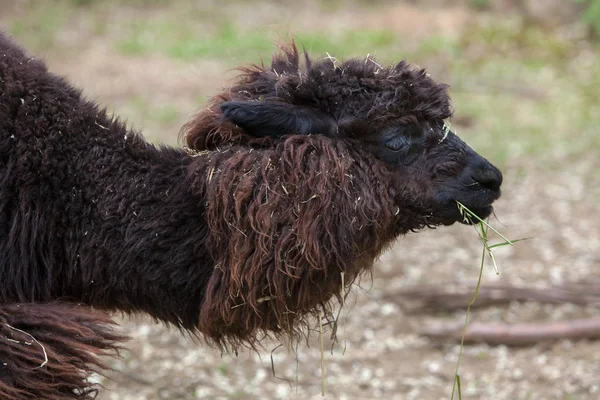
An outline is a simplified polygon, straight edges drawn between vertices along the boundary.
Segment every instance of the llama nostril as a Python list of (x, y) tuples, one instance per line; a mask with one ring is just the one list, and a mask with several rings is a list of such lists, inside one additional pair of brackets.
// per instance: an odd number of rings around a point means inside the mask
[(495, 191), (500, 189), (502, 182), (503, 178), (501, 172), (495, 167), (490, 164), (490, 165), (485, 168), (478, 169), (476, 172), (471, 175), (472, 179), (476, 182), (481, 186)]

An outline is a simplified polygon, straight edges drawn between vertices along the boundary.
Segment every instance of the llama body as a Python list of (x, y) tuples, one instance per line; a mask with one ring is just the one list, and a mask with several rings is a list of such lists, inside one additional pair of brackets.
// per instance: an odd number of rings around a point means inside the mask
[[(40, 302), (63, 299), (90, 304), (100, 308), (130, 311), (154, 310), (154, 316), (191, 328), (197, 323), (198, 307), (211, 265), (202, 242), (207, 236), (207, 225), (202, 222), (203, 201), (184, 185), (192, 159), (181, 150), (171, 149), (158, 150), (114, 120), (60, 78), (50, 74), (40, 61), (26, 56), (7, 41), (6, 37), (0, 37), (0, 162), (0, 270), (2, 286), (0, 302)], [(187, 311), (192, 303), (196, 309)]]
[[(233, 225), (241, 212), (229, 197), (243, 191), (237, 175), (247, 178), (247, 190), (254, 189), (264, 180), (263, 193), (246, 193), (265, 203), (263, 209), (271, 213), (266, 185), (272, 179), (272, 197), (304, 190), (306, 197), (291, 197), (280, 206), (279, 212), (290, 212), (289, 227), (299, 218), (295, 214), (319, 202), (319, 198), (310, 199), (316, 190), (334, 192), (334, 182), (303, 181), (301, 167), (290, 165), (305, 158), (299, 148), (321, 162), (318, 168), (324, 171), (337, 168), (338, 181), (351, 178), (343, 175), (356, 166), (343, 164), (343, 157), (351, 158), (349, 148), (330, 146), (331, 139), (302, 136), (280, 144), (274, 148), (253, 150), (241, 146), (197, 156), (179, 149), (157, 148), (109, 117), (93, 103), (87, 101), (64, 80), (47, 72), (43, 64), (18, 52), (9, 62), (17, 66), (18, 86), (4, 78), (1, 118), (6, 126), (2, 131), (2, 236), (1, 240), (3, 288), (0, 302), (45, 302), (59, 299), (91, 305), (100, 309), (147, 313), (161, 320), (192, 330), (198, 326), (204, 293), (220, 259), (251, 241), (249, 227), (260, 234), (260, 225), (274, 218), (268, 213), (255, 221), (255, 227)], [(303, 216), (307, 223), (319, 223), (319, 214), (332, 213), (330, 200), (313, 214)], [(392, 202), (368, 217), (372, 220), (392, 219)], [(357, 186), (351, 196), (373, 198), (372, 190), (384, 188)], [(337, 262), (351, 264), (358, 255), (355, 251), (346, 251)], [(306, 245), (321, 246), (336, 238), (332, 235), (328, 238), (315, 237)], [(315, 151), (338, 150), (336, 157), (323, 158)], [(339, 248), (341, 244), (329, 242), (328, 247)], [(370, 251), (377, 254), (383, 243)], [(368, 225), (355, 232), (365, 233)], [(254, 246), (262, 240), (258, 238), (250, 244)], [(356, 238), (348, 243), (361, 244)], [(273, 260), (264, 260), (260, 268)], [(262, 292), (256, 298), (270, 295)], [(247, 204), (255, 200), (247, 196)], [(213, 218), (206, 221), (207, 212)]]
[[(461, 201), (483, 217), (490, 215), (492, 202), (500, 195), (501, 174), (442, 125), (451, 113), (445, 86), (403, 63), (383, 71), (378, 64), (352, 60), (339, 67), (326, 60), (300, 67), (298, 50), (293, 46), (274, 58), (271, 67), (246, 68), (234, 88), (214, 98), (183, 130), (189, 149), (154, 147), (83, 96), (63, 79), (48, 72), (43, 62), (30, 57), (0, 32), (0, 329), (14, 341), (0, 342), (0, 360), (8, 359), (8, 366), (0, 367), (0, 394), (7, 398), (87, 398), (85, 376), (99, 364), (92, 356), (77, 358), (78, 351), (99, 355), (114, 349), (120, 337), (107, 328), (105, 316), (85, 308), (146, 314), (222, 345), (254, 344), (261, 333), (296, 336), (311, 315), (329, 310), (330, 300), (338, 296), (344, 279), (347, 286), (371, 266), (374, 259), (402, 233), (461, 220), (454, 200)], [(17, 342), (38, 331), (40, 338), (50, 329), (48, 362), (33, 356), (25, 359)], [(73, 369), (59, 374), (60, 354), (70, 354)], [(37, 327), (27, 316), (27, 308), (49, 318)], [(67, 339), (75, 328), (77, 340)]]

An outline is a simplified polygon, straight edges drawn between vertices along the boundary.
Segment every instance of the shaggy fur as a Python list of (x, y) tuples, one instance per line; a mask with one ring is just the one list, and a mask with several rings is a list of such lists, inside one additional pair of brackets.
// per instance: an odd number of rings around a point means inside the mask
[[(104, 310), (146, 314), (223, 346), (255, 345), (265, 333), (285, 337), (296, 336), (312, 315), (329, 310), (331, 299), (339, 298), (343, 278), (347, 287), (372, 265), (373, 260), (402, 233), (462, 220), (455, 203), (457, 199), (485, 218), (500, 194), (501, 173), (446, 128), (443, 121), (452, 114), (446, 87), (405, 63), (385, 68), (370, 58), (342, 63), (329, 59), (314, 62), (306, 56), (302, 67), (299, 53), (294, 44), (275, 57), (271, 66), (246, 67), (232, 89), (216, 97), (182, 131), (189, 149), (156, 148), (82, 96), (79, 92), (0, 33), (0, 311), (11, 317), (14, 303), (27, 303), (33, 314), (49, 315), (46, 325), (20, 325), (56, 356), (40, 369), (39, 349), (32, 346), (27, 354), (9, 338), (11, 319), (0, 320), (0, 361), (12, 366), (0, 378), (7, 399), (17, 399), (22, 390), (44, 399), (51, 375), (58, 386), (52, 399), (71, 398), (74, 392), (88, 394), (84, 381), (103, 349), (111, 349), (120, 338), (101, 328), (107, 317), (90, 310), (86, 320), (80, 308), (64, 318), (60, 307), (42, 305), (59, 299)], [(63, 355), (74, 368), (58, 371), (55, 360)], [(70, 330), (82, 332), (67, 348), (63, 333)], [(87, 344), (90, 356), (80, 351)]]
[[(446, 84), (436, 83), (424, 70), (417, 69), (403, 61), (395, 65), (384, 67), (371, 58), (350, 60), (339, 64), (335, 58), (313, 61), (305, 54), (305, 65), (301, 66), (298, 48), (293, 44), (274, 56), (270, 67), (256, 66), (239, 69), (242, 73), (234, 86), (212, 100), (211, 104), (184, 127), (187, 146), (198, 150), (212, 149), (226, 142), (246, 144), (254, 139), (243, 127), (225, 123), (220, 119), (222, 103), (231, 101), (263, 103), (262, 116), (271, 109), (276, 116), (282, 114), (286, 108), (294, 111), (311, 109), (319, 111), (320, 126), (327, 125), (325, 132), (314, 129), (305, 133), (326, 133), (330, 136), (343, 136), (362, 139), (372, 136), (374, 132), (388, 126), (430, 121), (442, 121), (450, 117), (452, 112)], [(322, 121), (324, 114), (332, 118), (331, 125)], [(291, 129), (287, 134), (300, 133)]]
[[(289, 334), (303, 321), (341, 291), (341, 272), (348, 286), (359, 275), (369, 267), (373, 260), (394, 236), (400, 218), (412, 226), (426, 224), (416, 213), (404, 213), (394, 216), (395, 204), (384, 184), (387, 172), (342, 143), (318, 136), (294, 136), (268, 150), (250, 152), (229, 150), (200, 158), (197, 163), (202, 165), (194, 180), (193, 188), (206, 196), (206, 217), (211, 233), (205, 244), (210, 248), (219, 250), (213, 253), (215, 266), (208, 283), (199, 323), (200, 331), (219, 341), (226, 338), (252, 342), (258, 329), (271, 332)], [(360, 182), (373, 182), (366, 186)]]
[(100, 357), (114, 354), (118, 342), (125, 339), (111, 330), (112, 320), (104, 313), (91, 310), (87, 307), (70, 304), (53, 303), (45, 304), (24, 304), (0, 305), (0, 399), (42, 399), (46, 400), (79, 399), (94, 399), (98, 389), (89, 388), (88, 373), (95, 371), (100, 372), (107, 367), (100, 361)]

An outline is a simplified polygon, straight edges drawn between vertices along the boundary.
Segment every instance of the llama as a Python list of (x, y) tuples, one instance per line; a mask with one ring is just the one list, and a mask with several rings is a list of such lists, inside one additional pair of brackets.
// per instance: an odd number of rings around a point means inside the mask
[(409, 232), (463, 221), (455, 202), (459, 200), (483, 219), (492, 213), (492, 203), (500, 196), (501, 172), (464, 143), (444, 123), (452, 114), (447, 87), (404, 61), (385, 68), (369, 57), (339, 62), (332, 58), (314, 60), (291, 44), (273, 57), (271, 65), (243, 68), (233, 88), (215, 97), (182, 130), (186, 148), (155, 147), (90, 101), (64, 79), (49, 72), (43, 62), (29, 56), (6, 36), (0, 33), (0, 397), (4, 399), (31, 398), (59, 399), (94, 398), (86, 379), (91, 372), (103, 368), (98, 356), (113, 352), (124, 338), (113, 332), (105, 312), (143, 313), (233, 351), (243, 345), (254, 346), (264, 334), (282, 338), (297, 337), (311, 318), (330, 311), (344, 284), (349, 287), (397, 237)]

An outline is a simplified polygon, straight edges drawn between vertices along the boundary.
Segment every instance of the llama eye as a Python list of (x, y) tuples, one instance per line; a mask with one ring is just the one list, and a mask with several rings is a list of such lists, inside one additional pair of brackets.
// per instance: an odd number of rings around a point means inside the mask
[(396, 136), (385, 142), (385, 145), (391, 150), (396, 152), (401, 150), (410, 145), (410, 139), (406, 137), (402, 136)]

